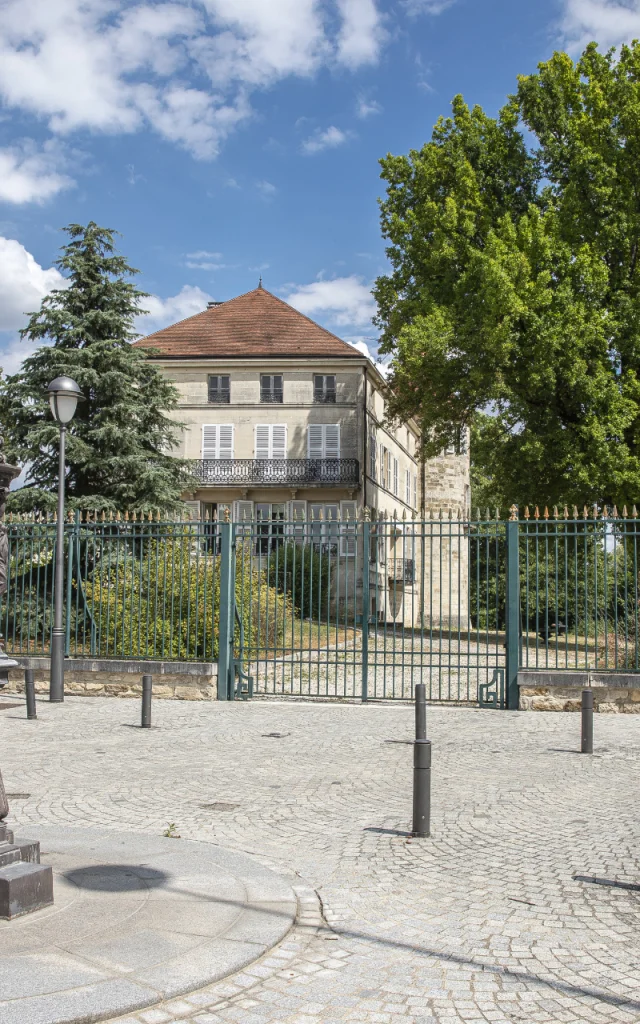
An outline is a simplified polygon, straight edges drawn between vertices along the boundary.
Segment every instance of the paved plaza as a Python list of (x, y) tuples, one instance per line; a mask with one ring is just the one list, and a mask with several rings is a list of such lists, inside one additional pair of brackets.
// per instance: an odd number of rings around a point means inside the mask
[[(580, 716), (429, 707), (428, 730), (434, 746), (432, 839), (409, 839), (413, 712), (410, 706), (259, 701), (231, 704), (155, 701), (153, 729), (139, 730), (139, 701), (98, 698), (68, 698), (64, 705), (38, 704), (38, 721), (27, 722), (21, 707), (0, 713), (2, 766), (16, 830), (36, 834), (41, 825), (106, 830), (160, 837), (173, 822), (177, 851), (195, 841), (250, 855), (299, 893), (300, 923), (255, 964), (223, 981), (120, 1018), (120, 1024), (338, 1024), (447, 1024), (487, 1022), (494, 1024), (633, 1024), (640, 1021), (640, 859), (638, 809), (640, 786), (640, 715), (599, 715), (595, 717), (596, 755), (579, 755)], [(43, 828), (43, 863), (53, 833)]]

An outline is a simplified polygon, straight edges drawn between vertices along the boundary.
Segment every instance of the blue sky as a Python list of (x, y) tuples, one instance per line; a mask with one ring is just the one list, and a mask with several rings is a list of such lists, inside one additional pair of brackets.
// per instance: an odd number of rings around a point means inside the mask
[(557, 47), (576, 53), (592, 37), (606, 47), (640, 35), (640, 0), (145, 0), (0, 0), (0, 366), (13, 373), (31, 346), (16, 339), (25, 317), (60, 280), (53, 264), (66, 222), (95, 220), (122, 232), (121, 251), (141, 270), (140, 285), (152, 294), (142, 333), (202, 310), (208, 298), (226, 299), (256, 286), (258, 281), (346, 339), (376, 348), (370, 285), (386, 267), (376, 200), (383, 190), (377, 160), (388, 152), (403, 153), (427, 140), (437, 116), (447, 113), (455, 93), (495, 114), (515, 84), (517, 73), (529, 73)]

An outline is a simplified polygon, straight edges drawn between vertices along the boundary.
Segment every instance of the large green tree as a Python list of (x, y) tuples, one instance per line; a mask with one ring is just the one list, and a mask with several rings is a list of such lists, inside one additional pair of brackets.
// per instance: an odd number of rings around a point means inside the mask
[(67, 442), (68, 470), (67, 486), (72, 502), (83, 507), (124, 509), (167, 508), (177, 505), (186, 477), (186, 463), (169, 455), (176, 439), (176, 424), (167, 414), (177, 406), (178, 394), (143, 352), (130, 345), (135, 336), (134, 323), (145, 295), (129, 280), (136, 272), (115, 249), (113, 231), (91, 222), (84, 226), (72, 224), (65, 229), (69, 237), (56, 264), (67, 279), (67, 286), (50, 292), (21, 333), (23, 340), (46, 343), (25, 359), (20, 372), (1, 381), (0, 411), (8, 454), (17, 462), (29, 465), (29, 478), (34, 487), (14, 494), (16, 509), (32, 505), (46, 508), (51, 502), (46, 493), (57, 489), (58, 431), (50, 413), (46, 389), (50, 380), (64, 373), (78, 382), (87, 400), (80, 403), (69, 430)]
[(448, 445), (461, 425), (473, 428), (472, 456), (484, 498), (491, 492), (492, 504), (599, 501), (620, 504), (640, 501), (640, 44), (603, 54), (591, 43), (577, 62), (558, 52), (533, 75), (519, 78), (517, 91), (495, 119), (455, 98), (451, 117), (438, 120), (430, 142), (407, 156), (389, 156), (381, 162), (388, 192), (381, 204), (381, 220), (392, 270), (375, 284), (384, 351), (393, 354), (390, 410), (393, 415), (418, 417), (424, 428), (426, 456)]

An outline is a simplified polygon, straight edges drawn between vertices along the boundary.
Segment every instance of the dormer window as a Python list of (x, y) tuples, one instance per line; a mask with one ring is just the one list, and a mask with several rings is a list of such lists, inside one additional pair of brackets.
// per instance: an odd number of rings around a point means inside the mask
[(208, 402), (215, 404), (230, 404), (230, 375), (209, 375), (208, 380)]
[(314, 402), (321, 403), (336, 403), (336, 380), (335, 375), (322, 375), (316, 374), (313, 379), (314, 381)]

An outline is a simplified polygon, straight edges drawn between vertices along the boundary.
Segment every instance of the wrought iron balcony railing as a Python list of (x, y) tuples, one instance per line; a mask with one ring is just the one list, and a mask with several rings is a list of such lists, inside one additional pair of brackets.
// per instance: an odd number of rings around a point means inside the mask
[(409, 583), (414, 583), (416, 578), (415, 575), (415, 565), (413, 559), (390, 556), (387, 562), (387, 578), (391, 581)]
[(314, 391), (314, 403), (329, 404), (336, 404), (336, 390), (328, 390), (326, 391)]
[(261, 403), (282, 404), (283, 402), (283, 390), (262, 390), (261, 392), (260, 399)]
[(359, 463), (357, 459), (214, 459), (192, 460), (192, 466), (195, 476), (201, 483), (211, 485), (281, 485), (292, 486), (315, 485), (346, 485), (357, 486), (359, 482)]
[(230, 389), (214, 389), (210, 388), (208, 391), (208, 402), (216, 404), (230, 404)]

